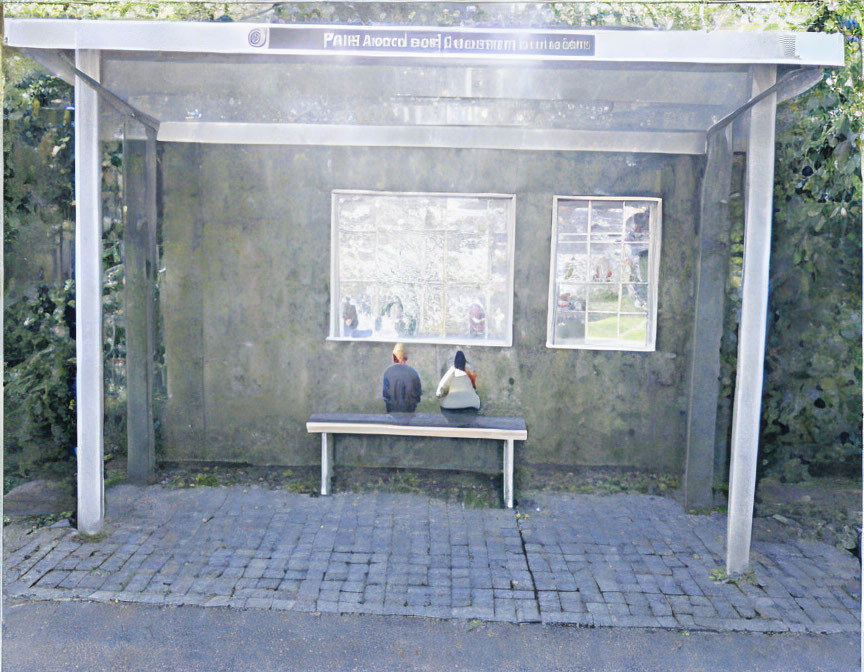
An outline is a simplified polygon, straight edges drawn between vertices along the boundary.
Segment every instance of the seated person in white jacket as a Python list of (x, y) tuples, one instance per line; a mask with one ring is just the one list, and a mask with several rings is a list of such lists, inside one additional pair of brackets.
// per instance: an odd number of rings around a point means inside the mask
[(453, 410), (472, 409), (479, 410), (481, 405), (480, 400), (475, 390), (475, 382), (476, 376), (467, 364), (464, 353), (460, 350), (455, 354), (454, 365), (445, 374), (439, 383), (436, 392), (436, 397), (441, 399), (440, 404), (441, 409)]

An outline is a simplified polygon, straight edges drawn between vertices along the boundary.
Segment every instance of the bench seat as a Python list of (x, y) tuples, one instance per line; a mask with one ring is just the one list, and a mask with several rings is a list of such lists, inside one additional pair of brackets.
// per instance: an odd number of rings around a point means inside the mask
[(472, 413), (425, 414), (413, 413), (370, 414), (346, 413), (323, 413), (311, 415), (307, 423), (307, 432), (322, 434), (322, 472), (321, 495), (329, 495), (333, 461), (333, 434), (353, 434), (484, 439), (504, 441), (503, 478), (505, 507), (513, 508), (513, 488), (514, 440), (527, 440), (527, 429), (523, 418), (486, 416)]

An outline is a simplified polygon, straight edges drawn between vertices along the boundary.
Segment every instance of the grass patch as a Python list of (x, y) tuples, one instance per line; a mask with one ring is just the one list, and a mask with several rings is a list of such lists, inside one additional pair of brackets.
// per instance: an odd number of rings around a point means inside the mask
[(744, 574), (731, 576), (729, 575), (724, 567), (716, 567), (710, 571), (709, 576), (715, 583), (731, 583), (735, 584), (744, 583), (748, 583), (754, 585), (758, 585), (754, 571), (751, 571)]
[(167, 478), (162, 479), (162, 484), (175, 488), (216, 487), (222, 485), (227, 485), (222, 480), (214, 467), (212, 473), (209, 467), (203, 467), (201, 472), (188, 472), (184, 471), (167, 475)]
[(215, 487), (220, 484), (218, 479), (215, 474), (198, 473), (194, 478), (190, 484), (190, 487)]
[(709, 515), (712, 513), (717, 513), (724, 514), (728, 513), (728, 507), (724, 505), (725, 506), (701, 507), (694, 507), (686, 511), (690, 514), (699, 515)]
[(486, 491), (477, 491), (473, 489), (469, 489), (462, 492), (461, 501), (462, 505), (466, 508), (478, 509), (498, 507), (497, 497), (492, 499)]
[(59, 521), (71, 519), (73, 511), (54, 512), (53, 513), (29, 516), (17, 518), (13, 516), (4, 515), (3, 523), (4, 527), (10, 524), (15, 523), (21, 524), (25, 529), (25, 534), (30, 534), (42, 528), (47, 527)]
[(387, 480), (379, 478), (377, 490), (406, 494), (417, 493), (422, 492), (418, 476), (414, 472), (396, 471)]
[[(333, 493), (366, 493), (381, 492), (424, 495), (473, 509), (500, 508), (502, 492), (501, 473), (487, 474), (468, 471), (345, 466), (336, 464), (334, 468)], [(680, 486), (679, 478), (666, 474), (609, 468), (583, 468), (523, 464), (516, 467), (514, 478), (517, 496), (529, 490), (592, 494), (639, 494), (666, 495)], [(320, 487), (320, 468), (316, 466), (290, 467), (271, 467), (244, 465), (199, 465), (169, 465), (160, 472), (159, 480), (164, 487), (182, 488), (242, 485), (284, 490), (296, 494), (317, 495)]]
[(616, 314), (609, 317), (594, 321), (588, 319), (587, 330), (587, 338), (609, 339), (613, 339), (617, 338), (618, 328), (618, 318)]
[(104, 486), (106, 490), (118, 485), (122, 484), (126, 482), (126, 477), (117, 475), (118, 476), (112, 476), (105, 479)]
[(91, 535), (80, 531), (72, 537), (73, 541), (84, 543), (97, 543), (102, 541), (110, 535), (112, 531), (106, 524), (101, 531), (95, 535)]
[(666, 495), (680, 487), (680, 479), (674, 475), (652, 472), (592, 467), (568, 468), (549, 465), (528, 465), (517, 468), (517, 482), (520, 490), (537, 490), (549, 492), (568, 492), (578, 494), (635, 494)]
[(291, 493), (298, 494), (316, 495), (319, 492), (320, 482), (313, 480), (292, 480), (285, 484), (284, 489)]

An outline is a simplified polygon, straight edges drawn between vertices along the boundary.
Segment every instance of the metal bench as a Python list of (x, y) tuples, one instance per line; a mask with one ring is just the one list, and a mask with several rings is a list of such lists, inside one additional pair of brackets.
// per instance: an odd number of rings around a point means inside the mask
[(493, 417), (480, 415), (451, 417), (440, 414), (367, 414), (328, 413), (311, 415), (307, 424), (307, 432), (322, 434), (321, 479), (321, 495), (329, 495), (332, 475), (334, 434), (355, 434), (484, 439), (504, 441), (503, 460), (503, 496), (506, 508), (513, 508), (514, 440), (527, 440), (527, 430), (524, 419), (516, 417)]

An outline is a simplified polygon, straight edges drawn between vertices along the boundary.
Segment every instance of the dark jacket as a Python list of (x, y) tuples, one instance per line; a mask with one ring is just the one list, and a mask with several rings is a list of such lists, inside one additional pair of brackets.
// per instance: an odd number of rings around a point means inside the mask
[(387, 412), (414, 412), (422, 394), (422, 387), (419, 375), (415, 369), (405, 364), (393, 364), (384, 372), (382, 395), (385, 401)]

